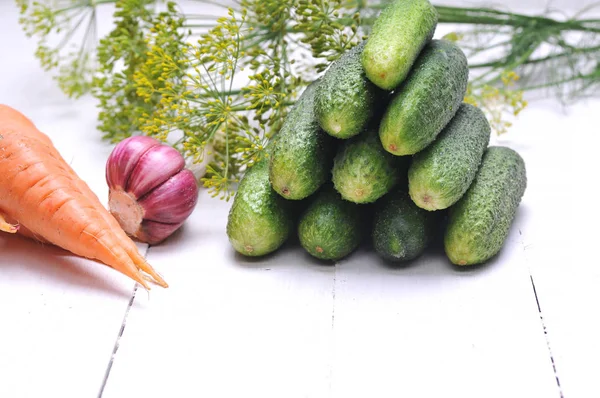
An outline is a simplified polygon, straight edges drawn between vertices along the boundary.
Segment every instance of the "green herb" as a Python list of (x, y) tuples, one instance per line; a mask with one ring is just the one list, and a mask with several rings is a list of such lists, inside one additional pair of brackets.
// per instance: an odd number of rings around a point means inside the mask
[(115, 0), (57, 0), (49, 1), (15, 0), (21, 15), (19, 21), (28, 37), (37, 37), (37, 44), (36, 55), (45, 70), (58, 70), (56, 77), (59, 85), (64, 92), (73, 97), (79, 97), (90, 90), (91, 77), (94, 70), (94, 57), (93, 52), (97, 43), (96, 20), (96, 7), (102, 4), (111, 2)]
[[(155, 17), (151, 9), (152, 0), (124, 0), (117, 1), (114, 16), (115, 27), (106, 37), (100, 40), (97, 51), (98, 69), (92, 82), (92, 93), (99, 101), (99, 129), (105, 133), (104, 138), (117, 142), (140, 130), (140, 118), (145, 115), (154, 113), (157, 98), (145, 99), (138, 95), (138, 83), (133, 79), (139, 70), (147, 61), (149, 48), (148, 41), (148, 36), (165, 17), (161, 14)], [(153, 78), (153, 83), (162, 84)]]
[[(90, 91), (99, 101), (99, 127), (105, 139), (115, 142), (139, 132), (170, 142), (192, 161), (210, 160), (203, 182), (215, 196), (229, 200), (244, 171), (265, 156), (265, 144), (279, 129), (289, 109), (305, 86), (319, 76), (329, 64), (368, 36), (373, 21), (389, 0), (239, 0), (233, 9), (223, 8), (222, 17), (187, 13), (174, 2), (164, 4), (155, 0), (16, 0), (21, 9), (21, 22), (27, 34), (38, 38), (37, 55), (44, 69), (53, 70), (60, 86), (68, 96), (78, 97)], [(514, 117), (527, 105), (524, 92), (546, 93), (549, 89), (561, 100), (568, 102), (600, 92), (600, 20), (584, 17), (585, 10), (571, 17), (554, 18), (550, 15), (527, 16), (493, 9), (437, 6), (440, 23), (458, 24), (459, 28), (444, 38), (457, 41), (470, 60), (471, 78), (465, 101), (483, 108), (496, 134), (505, 133)], [(96, 36), (96, 16), (98, 7), (114, 7), (114, 30), (98, 42)], [(212, 0), (198, 0), (203, 3), (220, 6)]]
[(590, 6), (570, 18), (554, 19), (549, 16), (529, 16), (492, 9), (437, 7), (442, 22), (463, 24), (468, 26), (445, 37), (457, 41), (470, 59), (471, 77), (466, 102), (479, 106), (485, 111), (494, 131), (500, 134), (506, 132), (511, 125), (511, 115), (516, 116), (526, 107), (527, 102), (524, 98), (524, 92), (533, 92), (538, 95), (552, 95), (567, 104), (598, 93), (600, 86), (600, 19), (583, 19), (584, 13), (591, 10)]

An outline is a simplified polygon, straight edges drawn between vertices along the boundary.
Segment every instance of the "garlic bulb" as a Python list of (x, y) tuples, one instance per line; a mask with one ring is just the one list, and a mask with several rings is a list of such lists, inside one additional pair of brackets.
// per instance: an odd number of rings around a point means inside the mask
[(109, 189), (109, 209), (126, 233), (143, 242), (154, 244), (161, 242), (178, 229), (194, 210), (198, 197), (198, 185), (193, 173), (186, 168), (183, 156), (175, 149), (152, 138), (144, 136), (134, 136), (124, 140), (115, 147), (108, 159), (106, 167), (106, 178)]

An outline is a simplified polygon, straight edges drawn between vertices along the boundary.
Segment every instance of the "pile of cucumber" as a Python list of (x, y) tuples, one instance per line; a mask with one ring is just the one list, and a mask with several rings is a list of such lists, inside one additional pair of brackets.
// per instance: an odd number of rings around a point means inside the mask
[(350, 255), (367, 237), (380, 257), (396, 262), (412, 260), (423, 253), (438, 233), (443, 234), (445, 253), (454, 265), (470, 265), (482, 263), (496, 255), (503, 245), (526, 187), (525, 164), (520, 155), (509, 147), (489, 146), (490, 126), (481, 109), (463, 102), (469, 76), (466, 56), (453, 42), (433, 39), (438, 14), (428, 0), (396, 0), (380, 13), (368, 39), (331, 64), (323, 76), (308, 86), (291, 111), (281, 129), (268, 145), (266, 157), (247, 171), (239, 187), (229, 214), (227, 234), (234, 249), (245, 256), (261, 256), (276, 251), (295, 232), (303, 248), (315, 258), (334, 261)]

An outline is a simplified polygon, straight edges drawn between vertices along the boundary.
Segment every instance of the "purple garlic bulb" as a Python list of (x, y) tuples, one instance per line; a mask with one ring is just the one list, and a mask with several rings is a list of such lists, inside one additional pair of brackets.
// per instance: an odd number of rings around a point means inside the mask
[(127, 234), (143, 242), (154, 244), (161, 242), (177, 230), (192, 213), (196, 205), (198, 197), (198, 185), (192, 172), (186, 168), (183, 156), (173, 148), (147, 136), (134, 136), (121, 141), (113, 150), (107, 161), (106, 170), (106, 178), (109, 189), (109, 210)]

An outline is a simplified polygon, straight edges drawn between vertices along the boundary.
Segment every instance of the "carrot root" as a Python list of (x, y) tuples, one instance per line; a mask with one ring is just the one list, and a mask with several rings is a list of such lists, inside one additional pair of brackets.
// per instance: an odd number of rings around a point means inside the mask
[(164, 288), (168, 288), (169, 286), (165, 280), (154, 270), (146, 263), (144, 265), (140, 265), (140, 269), (149, 275), (144, 275), (146, 279), (153, 283), (154, 283)]
[(9, 233), (14, 233), (18, 232), (19, 228), (19, 224), (12, 224), (7, 222), (2, 214), (0, 214), (0, 231), (6, 232)]
[(158, 272), (154, 270), (152, 266), (146, 261), (144, 257), (140, 255), (138, 251), (134, 251), (129, 253), (129, 254), (132, 259), (138, 270), (142, 271), (150, 277), (146, 279), (164, 288), (168, 288), (168, 284), (166, 282)]

